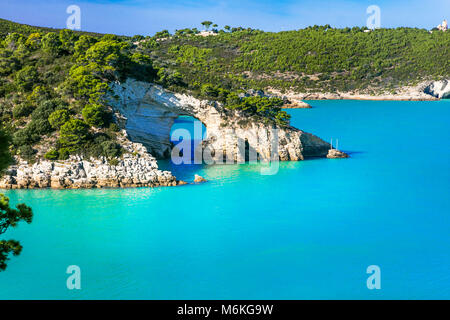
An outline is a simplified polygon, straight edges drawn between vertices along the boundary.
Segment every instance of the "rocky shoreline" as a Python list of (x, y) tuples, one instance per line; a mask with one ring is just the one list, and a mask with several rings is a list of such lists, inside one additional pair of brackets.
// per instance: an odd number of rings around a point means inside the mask
[(17, 164), (10, 166), (0, 181), (0, 189), (28, 189), (41, 188), (64, 189), (99, 188), (153, 187), (162, 186), (174, 186), (186, 183), (179, 181), (168, 171), (159, 170), (156, 159), (149, 154), (143, 145), (126, 141), (123, 145), (127, 152), (113, 165), (109, 163), (107, 159), (84, 159), (79, 156), (71, 156), (68, 160), (58, 161), (41, 160), (35, 163), (29, 163), (16, 157)]
[[(201, 121), (208, 128), (207, 137), (202, 143), (203, 151), (207, 151), (213, 163), (233, 162), (243, 163), (248, 155), (262, 161), (267, 161), (278, 155), (279, 161), (296, 161), (311, 157), (326, 157), (331, 158), (344, 157), (344, 153), (329, 154), (331, 145), (314, 135), (290, 126), (282, 127), (251, 121), (243, 121), (244, 115), (237, 111), (226, 110), (220, 104), (196, 99), (184, 94), (171, 93), (156, 85), (128, 79), (126, 82), (113, 84), (114, 97), (110, 102), (122, 131), (117, 140), (125, 151), (118, 159), (85, 159), (80, 156), (72, 156), (67, 160), (50, 161), (42, 158), (32, 164), (17, 157), (14, 165), (10, 166), (0, 181), (0, 189), (24, 189), (43, 188), (62, 189), (149, 187), (184, 185), (185, 181), (179, 181), (168, 171), (158, 169), (157, 158), (168, 158), (173, 150), (170, 141), (170, 131), (175, 119), (180, 116), (191, 116)], [(307, 104), (295, 99), (288, 100), (298, 107), (309, 107)], [(205, 181), (197, 176), (195, 183)]]
[(338, 92), (334, 93), (320, 92), (298, 92), (290, 91), (283, 93), (278, 90), (272, 88), (268, 88), (267, 91), (275, 95), (291, 100), (299, 101), (304, 100), (358, 100), (381, 101), (436, 101), (450, 97), (450, 80), (442, 80), (438, 81), (425, 81), (415, 86), (406, 86), (399, 89), (394, 93), (385, 93), (373, 95), (357, 92)]
[(330, 148), (330, 144), (311, 134), (290, 126), (281, 128), (251, 120), (247, 120), (245, 114), (237, 110), (227, 110), (220, 103), (197, 99), (185, 94), (172, 93), (157, 85), (128, 79), (126, 82), (113, 84), (114, 95), (118, 99), (111, 99), (111, 105), (123, 118), (123, 126), (132, 140), (141, 143), (146, 146), (150, 153), (160, 159), (171, 154), (170, 131), (175, 119), (181, 116), (190, 116), (200, 121), (207, 129), (207, 137), (202, 144), (203, 148), (208, 150), (213, 161), (217, 163), (224, 159), (228, 159), (235, 162), (244, 161), (245, 155), (239, 147), (245, 147), (253, 153), (257, 154), (260, 160), (266, 160), (274, 158), (271, 151), (273, 142), (278, 139), (277, 153), (281, 161), (293, 161), (302, 160), (306, 157), (325, 157)]

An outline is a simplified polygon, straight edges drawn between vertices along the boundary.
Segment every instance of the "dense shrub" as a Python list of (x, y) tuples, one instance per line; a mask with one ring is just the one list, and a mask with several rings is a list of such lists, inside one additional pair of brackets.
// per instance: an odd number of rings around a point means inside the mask
[(56, 33), (52, 32), (50, 32), (45, 35), (42, 39), (42, 50), (51, 56), (58, 56), (63, 48), (61, 46), (62, 44), (59, 37)]
[(97, 39), (91, 36), (86, 35), (82, 35), (76, 43), (75, 41), (74, 50), (74, 57), (77, 58), (84, 55), (87, 50), (95, 43), (97, 42)]
[(119, 126), (115, 123), (111, 123), (108, 129), (109, 129), (108, 132), (112, 132), (115, 133), (120, 131), (120, 130)]
[[(40, 118), (36, 119), (32, 119), (32, 121), (28, 124), (27, 128), (29, 129), (31, 134), (34, 135), (42, 136), (52, 132), (54, 130), (53, 129), (47, 119), (43, 118)], [(39, 139), (35, 140), (39, 142)]]
[(50, 116), (57, 107), (59, 103), (63, 103), (59, 100), (56, 99), (52, 100), (44, 101), (31, 113), (31, 122), (27, 126), (23, 134), (29, 134), (33, 142), (39, 141), (39, 137), (38, 139), (37, 136), (42, 136), (49, 133), (53, 131), (53, 128), (48, 120)]
[(18, 59), (16, 57), (12, 56), (13, 52), (8, 50), (2, 50), (0, 56), (0, 76), (7, 76), (16, 71), (20, 69), (20, 63)]
[(218, 95), (218, 90), (211, 84), (203, 84), (201, 88), (201, 93), (204, 97), (211, 98), (216, 98)]
[(18, 105), (16, 105), (13, 109), (13, 114), (14, 118), (18, 119), (22, 117), (26, 117), (28, 116), (32, 113), (34, 108), (31, 104), (27, 103), (22, 103)]
[(33, 33), (31, 34), (30, 34), (25, 42), (25, 46), (26, 45), (28, 49), (33, 50), (37, 50), (41, 45), (41, 34), (39, 33)]
[[(119, 70), (126, 68), (126, 63), (130, 60), (128, 56), (129, 44), (115, 40), (103, 40), (92, 45), (86, 52), (82, 60), (88, 63), (93, 63), (97, 64), (101, 66), (106, 66), (116, 68)], [(109, 70), (111, 68), (106, 68), (105, 71)]]
[(35, 143), (39, 141), (41, 137), (40, 133), (35, 131), (35, 125), (31, 126), (29, 125), (24, 128), (19, 130), (14, 133), (12, 141), (15, 146), (18, 147), (25, 145), (30, 145)]
[(90, 101), (93, 103), (97, 103), (109, 90), (108, 85), (101, 78), (97, 77), (103, 73), (103, 69), (97, 64), (92, 64), (88, 65), (74, 65), (69, 72), (69, 76), (63, 84), (61, 84), (61, 89), (66, 93), (75, 97), (76, 98)]
[(47, 120), (51, 113), (55, 110), (56, 106), (54, 102), (50, 100), (49, 101), (45, 101), (40, 104), (32, 113), (32, 119), (35, 120)]
[(232, 97), (227, 101), (232, 102), (227, 105), (227, 108), (241, 110), (246, 113), (250, 115), (256, 115), (264, 119), (270, 120), (274, 122), (279, 125), (284, 125), (288, 124), (290, 117), (286, 112), (281, 110), (281, 106), (283, 105), (283, 100), (278, 98), (258, 97), (260, 96), (245, 97), (240, 99), (236, 99), (234, 95), (234, 98)]
[(23, 145), (18, 148), (18, 153), (23, 159), (30, 160), (34, 158), (32, 157), (36, 154), (36, 150), (34, 150), (30, 145)]
[(97, 104), (91, 104), (85, 106), (82, 111), (82, 115), (85, 121), (90, 125), (96, 127), (104, 127), (108, 122), (110, 118), (110, 114), (106, 111), (104, 106)]
[(6, 48), (13, 51), (19, 48), (19, 46), (24, 45), (25, 43), (25, 39), (24, 35), (21, 34), (16, 32), (10, 32), (6, 37), (4, 41), (5, 45)]
[(9, 145), (11, 141), (9, 134), (8, 136), (0, 127), (0, 172), (9, 165), (12, 161), (12, 159), (9, 150)]
[(44, 86), (39, 85), (35, 87), (34, 88), (32, 92), (27, 98), (27, 100), (36, 103), (40, 103), (44, 101), (46, 101), (52, 98), (52, 93), (50, 89)]
[(3, 97), (7, 96), (7, 95), (12, 93), (16, 91), (15, 88), (14, 84), (9, 82), (1, 81), (0, 82), (0, 98)]
[(107, 157), (108, 158), (113, 158), (117, 157), (121, 155), (121, 146), (117, 143), (113, 141), (105, 141), (101, 143), (101, 147), (103, 152), (103, 155)]
[(58, 150), (52, 149), (48, 151), (44, 156), (45, 159), (50, 160), (57, 160), (59, 158), (59, 154)]
[(61, 126), (60, 131), (60, 137), (59, 142), (61, 146), (69, 148), (71, 150), (76, 150), (82, 146), (86, 141), (88, 137), (89, 133), (89, 126), (84, 122), (78, 119), (72, 119)]
[(49, 115), (48, 120), (53, 129), (58, 129), (70, 119), (70, 114), (68, 110), (64, 109), (60, 109), (53, 112)]
[(59, 154), (58, 159), (61, 160), (65, 160), (69, 159), (69, 158), (72, 148), (60, 148), (58, 151)]
[(32, 89), (33, 85), (37, 84), (39, 77), (38, 70), (33, 66), (27, 66), (22, 69), (16, 73), (15, 80), (15, 84), (19, 90), (26, 91), (28, 91)]
[(66, 29), (62, 29), (59, 33), (59, 39), (61, 44), (61, 48), (64, 52), (68, 54), (72, 54), (74, 51), (74, 47), (76, 40), (77, 42), (78, 37), (72, 30)]
[(163, 68), (159, 68), (157, 72), (157, 82), (167, 87), (180, 86), (184, 86), (183, 79), (182, 75), (177, 71), (170, 70)]

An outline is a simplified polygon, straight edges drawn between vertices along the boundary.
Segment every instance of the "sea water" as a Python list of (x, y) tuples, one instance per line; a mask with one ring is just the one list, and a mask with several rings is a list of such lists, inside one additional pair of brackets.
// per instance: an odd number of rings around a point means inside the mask
[[(24, 247), (20, 256), (11, 258), (5, 271), (0, 273), (0, 299), (450, 299), (450, 147), (450, 102), (429, 102), (310, 101), (314, 108), (289, 110), (293, 125), (329, 141), (339, 139), (339, 149), (351, 154), (349, 159), (313, 159), (297, 162), (282, 162), (275, 175), (261, 175), (259, 165), (174, 166), (169, 163), (160, 163), (164, 167), (173, 169), (178, 178), (192, 182), (195, 172), (209, 180), (204, 184), (157, 188), (93, 190), (29, 190), (7, 191), (13, 205), (23, 201), (34, 209), (34, 221), (29, 225), (24, 223), (2, 235), (1, 239), (18, 239)], [(70, 275), (65, 272), (70, 265), (80, 266), (81, 274), (81, 290), (69, 290), (66, 283)], [(380, 289), (369, 289), (367, 268), (372, 265), (380, 267)]]

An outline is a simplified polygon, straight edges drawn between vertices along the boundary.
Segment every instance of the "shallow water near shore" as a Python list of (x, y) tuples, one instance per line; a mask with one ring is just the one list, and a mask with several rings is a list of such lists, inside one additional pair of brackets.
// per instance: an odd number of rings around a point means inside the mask
[[(338, 101), (308, 101), (313, 109), (289, 109), (292, 125), (317, 135), (327, 141), (339, 139), (339, 148), (352, 156), (348, 159), (317, 159), (298, 162), (282, 162), (276, 175), (260, 175), (260, 166), (251, 164), (206, 166), (194, 165), (173, 170), (177, 178), (192, 182), (195, 172), (210, 180), (204, 184), (157, 188), (94, 190), (28, 190), (6, 191), (13, 204), (23, 201), (34, 208), (34, 221), (7, 232), (2, 238), (20, 240), (24, 248), (20, 256), (12, 257), (5, 272), (0, 272), (0, 299), (450, 299), (450, 147), (450, 102)], [(68, 290), (66, 269), (70, 264), (81, 267), (81, 290)], [(381, 269), (381, 290), (369, 290), (366, 285), (368, 265), (378, 265)], [(161, 163), (162, 167), (171, 168), (169, 163)]]

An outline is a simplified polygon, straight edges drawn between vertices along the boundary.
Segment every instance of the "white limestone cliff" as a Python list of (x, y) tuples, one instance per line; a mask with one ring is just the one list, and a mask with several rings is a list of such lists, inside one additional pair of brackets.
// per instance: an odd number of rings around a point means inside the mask
[(280, 128), (249, 119), (238, 111), (231, 111), (214, 102), (202, 101), (188, 95), (169, 92), (157, 85), (129, 79), (125, 82), (112, 84), (113, 93), (110, 97), (110, 105), (114, 109), (118, 123), (123, 129), (118, 141), (126, 151), (123, 156), (112, 163), (105, 159), (85, 159), (79, 156), (72, 156), (67, 160), (52, 161), (41, 159), (34, 163), (29, 163), (18, 158), (15, 165), (11, 166), (0, 180), (0, 189), (51, 188), (81, 188), (165, 186), (174, 186), (186, 183), (178, 180), (169, 172), (159, 170), (156, 158), (169, 158), (173, 147), (170, 141), (170, 131), (175, 119), (183, 115), (191, 116), (201, 121), (207, 128), (207, 138), (202, 142), (200, 151), (204, 154), (210, 154), (215, 161), (244, 162), (249, 155), (256, 155), (258, 160), (302, 160), (307, 157), (326, 157), (330, 148), (330, 144), (313, 135), (291, 127)]
[[(248, 149), (254, 150), (258, 154), (258, 158), (264, 160), (273, 159), (277, 154), (280, 160), (302, 160), (306, 157), (325, 157), (331, 147), (328, 143), (315, 136), (292, 127), (281, 128), (255, 121), (245, 121), (245, 116), (238, 111), (232, 111), (224, 108), (218, 103), (199, 100), (189, 95), (167, 92), (161, 86), (129, 79), (123, 83), (114, 83), (112, 87), (115, 97), (110, 99), (110, 103), (118, 113), (119, 122), (127, 132), (132, 141), (141, 143), (147, 147), (150, 153), (159, 158), (168, 158), (171, 152), (170, 131), (175, 119), (180, 116), (191, 116), (201, 121), (207, 129), (207, 139), (203, 143), (203, 147), (210, 150), (216, 158), (225, 155), (235, 161), (241, 161), (244, 156), (240, 148), (246, 145)], [(275, 140), (278, 146), (276, 151), (273, 145)]]
[(424, 90), (424, 92), (437, 98), (442, 99), (450, 99), (450, 80), (442, 80), (440, 81), (435, 81), (430, 83)]

